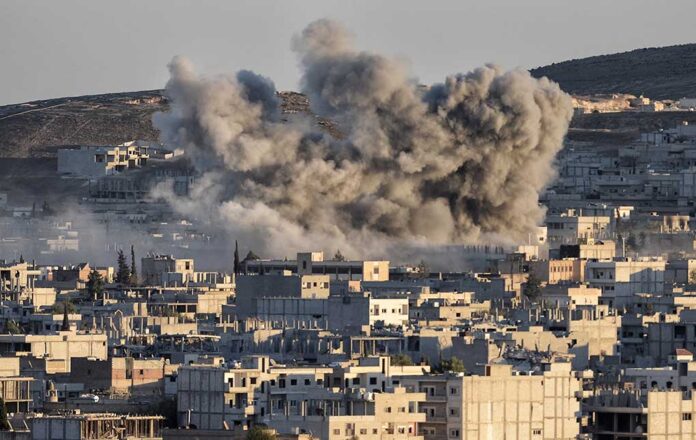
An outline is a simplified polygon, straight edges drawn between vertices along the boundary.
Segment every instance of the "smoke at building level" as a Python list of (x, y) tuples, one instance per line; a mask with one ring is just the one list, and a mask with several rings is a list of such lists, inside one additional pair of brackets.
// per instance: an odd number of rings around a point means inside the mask
[(190, 198), (175, 197), (164, 187), (157, 188), (157, 194), (168, 199), (179, 212), (205, 220), (243, 239), (260, 252), (277, 255), (308, 248), (340, 249), (354, 256), (415, 243), (434, 244), (527, 238), (527, 233), (543, 220), (543, 210), (538, 203), (539, 193), (554, 176), (554, 159), (562, 144), (572, 113), (570, 98), (548, 79), (535, 79), (523, 70), (504, 71), (495, 66), (486, 66), (465, 74), (455, 74), (430, 87), (419, 87), (403, 64), (386, 56), (358, 51), (352, 45), (351, 34), (334, 21), (321, 20), (311, 24), (291, 42), (302, 67), (302, 90), (309, 98), (313, 112), (335, 122), (343, 135), (339, 139), (320, 129), (310, 115), (281, 115), (273, 81), (247, 70), (232, 76), (200, 77), (187, 60), (177, 57), (170, 64), (171, 77), (165, 89), (171, 103), (170, 111), (155, 115), (154, 124), (161, 132), (161, 140), (171, 146), (184, 148), (202, 175)]

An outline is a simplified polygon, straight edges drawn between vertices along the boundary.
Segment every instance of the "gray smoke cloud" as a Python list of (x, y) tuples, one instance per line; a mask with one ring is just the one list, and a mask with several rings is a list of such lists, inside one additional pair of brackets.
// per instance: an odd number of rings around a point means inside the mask
[(170, 65), (171, 77), (165, 89), (171, 103), (170, 111), (153, 116), (164, 143), (185, 149), (203, 176), (190, 198), (176, 197), (161, 185), (154, 194), (167, 199), (180, 213), (204, 220), (244, 239), (259, 252), (282, 256), (299, 249), (341, 249), (350, 255), (384, 255), (388, 250), (408, 244), (466, 243), (481, 240), (521, 240), (543, 220), (544, 211), (538, 204), (539, 193), (555, 175), (554, 159), (562, 144), (572, 113), (571, 99), (548, 79), (535, 79), (523, 70), (504, 71), (495, 66), (486, 66), (465, 74), (454, 75), (431, 87), (419, 86), (402, 63), (381, 55), (354, 50), (350, 33), (334, 21), (322, 20), (310, 24), (292, 43), (303, 71), (302, 92), (309, 97), (313, 113), (333, 120), (344, 135), (338, 140), (320, 129), (310, 115), (280, 115), (279, 102), (272, 80), (245, 70), (234, 76), (200, 77), (187, 60), (176, 57)]

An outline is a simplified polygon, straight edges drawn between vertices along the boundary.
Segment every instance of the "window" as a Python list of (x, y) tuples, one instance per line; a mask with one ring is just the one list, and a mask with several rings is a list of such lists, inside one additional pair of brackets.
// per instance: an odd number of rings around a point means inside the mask
[(363, 428), (361, 429), (360, 430), (360, 434), (362, 435), (366, 435), (367, 433), (367, 429)]
[(305, 379), (304, 382), (305, 385), (310, 385), (311, 381), (310, 379)]
[(253, 377), (251, 378), (250, 379), (250, 384), (255, 385), (257, 382), (257, 378)]
[(533, 435), (538, 436), (540, 436), (542, 434), (542, 430), (540, 429), (534, 429), (533, 431)]
[(457, 429), (452, 429), (450, 432), (450, 436), (454, 438), (458, 438), (459, 436), (459, 430)]
[(372, 385), (376, 385), (377, 383), (377, 379), (376, 377), (373, 377), (369, 378), (369, 384)]
[(456, 395), (457, 393), (457, 388), (452, 387), (451, 389), (450, 387), (450, 394), (452, 395)]
[(295, 379), (291, 379), (290, 381), (290, 385), (292, 386), (296, 386), (297, 384), (297, 380)]
[(682, 413), (682, 420), (685, 421), (691, 421), (692, 419), (692, 414), (690, 413)]
[[(334, 429), (333, 432), (334, 435), (340, 435), (341, 431), (340, 429)], [(306, 263), (302, 262), (305, 263), (302, 265), (306, 266)]]

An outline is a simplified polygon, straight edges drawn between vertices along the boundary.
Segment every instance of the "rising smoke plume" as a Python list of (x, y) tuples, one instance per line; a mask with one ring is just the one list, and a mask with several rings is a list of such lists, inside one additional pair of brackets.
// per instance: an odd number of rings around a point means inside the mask
[(302, 90), (309, 98), (313, 112), (334, 121), (344, 135), (339, 140), (318, 129), (311, 117), (293, 115), (282, 120), (273, 81), (245, 70), (236, 75), (207, 78), (197, 75), (188, 60), (176, 57), (170, 65), (171, 77), (165, 89), (172, 105), (169, 111), (153, 117), (164, 144), (185, 149), (202, 175), (192, 195), (182, 200), (161, 187), (156, 191), (182, 213), (203, 219), (241, 236), (259, 251), (275, 256), (306, 248), (337, 249), (356, 256), (408, 243), (435, 244), (521, 239), (543, 220), (543, 209), (538, 206), (539, 192), (554, 178), (554, 157), (561, 147), (572, 113), (570, 98), (548, 79), (533, 79), (525, 70), (504, 71), (494, 66), (485, 66), (467, 74), (456, 74), (431, 87), (420, 87), (401, 63), (383, 56), (354, 50), (350, 33), (333, 21), (321, 20), (311, 24), (292, 41), (303, 71)]

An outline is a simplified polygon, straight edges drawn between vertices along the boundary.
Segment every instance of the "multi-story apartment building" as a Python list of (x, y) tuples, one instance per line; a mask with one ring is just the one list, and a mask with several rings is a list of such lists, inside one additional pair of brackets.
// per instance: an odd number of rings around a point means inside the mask
[(512, 365), (500, 364), (488, 364), (483, 375), (446, 374), (404, 378), (403, 383), (410, 389), (422, 392), (426, 395), (425, 401), (419, 404), (419, 411), (425, 414), (427, 420), (419, 425), (421, 435), (427, 440), (459, 440), (491, 438), (538, 439), (575, 439), (579, 433), (581, 374), (572, 370), (569, 363), (551, 363), (544, 372), (524, 371), (513, 371)]
[(610, 261), (588, 261), (586, 268), (586, 280), (590, 287), (598, 288), (602, 290), (601, 302), (614, 307), (622, 307), (631, 302), (633, 295), (640, 293), (661, 294), (664, 290), (665, 261), (660, 258), (647, 258), (638, 260), (625, 259)]

